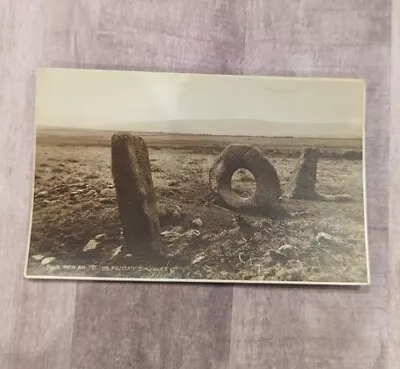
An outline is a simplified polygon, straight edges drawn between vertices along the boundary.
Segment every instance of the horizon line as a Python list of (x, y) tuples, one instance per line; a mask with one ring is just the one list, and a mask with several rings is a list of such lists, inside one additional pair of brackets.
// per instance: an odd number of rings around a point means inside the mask
[(159, 134), (186, 135), (201, 136), (242, 137), (252, 137), (275, 138), (279, 138), (320, 139), (331, 139), (354, 140), (363, 140), (363, 137), (354, 137), (332, 136), (304, 136), (282, 135), (277, 136), (257, 135), (258, 134), (253, 135), (249, 134), (245, 135), (241, 134), (222, 134), (200, 133), (191, 133), (156, 131), (143, 131), (139, 130), (119, 129), (101, 128), (79, 127), (54, 126), (52, 125), (43, 125), (37, 124), (36, 128), (68, 130), (85, 130), (89, 131), (122, 132), (136, 133)]

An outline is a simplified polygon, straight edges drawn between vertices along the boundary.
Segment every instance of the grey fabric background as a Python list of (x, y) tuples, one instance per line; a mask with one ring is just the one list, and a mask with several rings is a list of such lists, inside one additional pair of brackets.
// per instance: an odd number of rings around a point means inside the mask
[[(400, 313), (400, 254), (396, 239), (400, 232), (400, 177), (396, 166), (400, 151), (396, 146), (400, 133), (395, 121), (400, 118), (399, 99), (400, 55), (399, 28), (400, 6), (398, 0), (309, 0), (34, 0), (1, 0), (0, 5), (0, 304), (0, 369), (39, 368), (233, 368), (237, 369), (302, 368), (396, 369), (400, 367)], [(24, 280), (23, 275), (28, 233), (34, 139), (34, 69), (40, 66), (62, 66), (163, 71), (183, 71), (211, 73), (354, 77), (366, 78), (368, 85), (367, 127), (366, 132), (367, 158), (368, 230), (372, 271), (372, 286), (363, 289), (268, 286), (233, 286), (33, 281)]]

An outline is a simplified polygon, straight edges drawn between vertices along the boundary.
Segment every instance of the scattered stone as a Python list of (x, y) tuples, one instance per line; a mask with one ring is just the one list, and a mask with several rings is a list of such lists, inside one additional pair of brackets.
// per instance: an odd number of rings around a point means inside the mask
[[(280, 182), (276, 171), (273, 165), (264, 157), (260, 151), (251, 145), (236, 144), (232, 144), (227, 146), (216, 160), (209, 173), (209, 181), (211, 189), (215, 196), (231, 209), (238, 210), (257, 210), (276, 201), (282, 194), (280, 186)], [(256, 190), (254, 194), (248, 198), (244, 198), (235, 193), (232, 189), (231, 182), (233, 174), (240, 168), (249, 170), (254, 176), (256, 183)]]
[(122, 250), (122, 246), (120, 246), (112, 250), (113, 252), (110, 258), (110, 260), (114, 259), (116, 257), (120, 254)]
[(194, 229), (191, 229), (187, 231), (183, 234), (188, 240), (191, 240), (195, 238), (198, 238), (200, 236), (200, 232), (199, 231)]
[(179, 233), (182, 233), (184, 231), (183, 227), (179, 226), (176, 226), (172, 228), (171, 231)]
[(49, 192), (44, 190), (39, 192), (36, 194), (37, 199), (38, 198), (42, 198), (48, 196)]
[(330, 234), (323, 232), (319, 232), (316, 237), (316, 241), (320, 244), (325, 243), (323, 244), (328, 244), (332, 242), (333, 238)]
[(203, 255), (199, 255), (192, 260), (192, 264), (196, 264), (204, 259), (206, 257)]
[(99, 234), (95, 236), (94, 239), (95, 241), (99, 241), (100, 242), (105, 240), (106, 236), (105, 234)]
[(99, 243), (95, 240), (93, 239), (89, 241), (85, 246), (82, 251), (85, 252), (91, 251), (96, 249)]
[(45, 257), (44, 255), (38, 254), (37, 255), (33, 255), (31, 258), (36, 261), (40, 261), (44, 259)]
[(289, 258), (293, 258), (295, 255), (296, 254), (295, 249), (292, 245), (286, 244), (280, 247), (279, 246), (278, 252), (279, 252), (285, 256), (285, 257)]
[(195, 219), (190, 223), (195, 227), (201, 227), (203, 224), (202, 220), (199, 218), (197, 218)]
[(54, 262), (57, 259), (54, 257), (46, 257), (42, 259), (41, 264), (43, 265), (47, 265)]
[(313, 148), (307, 148), (302, 151), (295, 175), (289, 187), (290, 187), (289, 197), (296, 199), (315, 200), (320, 198), (320, 195), (316, 192), (317, 164), (319, 158), (321, 154), (319, 149)]
[(198, 255), (192, 260), (192, 264), (196, 264), (203, 260), (205, 257), (205, 255)]
[(127, 253), (129, 254), (124, 255), (124, 258), (132, 258), (132, 254), (131, 254)]
[(169, 242), (167, 243), (172, 243), (176, 241), (182, 237), (182, 234), (174, 231), (165, 231), (161, 233), (161, 235), (163, 238), (163, 240)]

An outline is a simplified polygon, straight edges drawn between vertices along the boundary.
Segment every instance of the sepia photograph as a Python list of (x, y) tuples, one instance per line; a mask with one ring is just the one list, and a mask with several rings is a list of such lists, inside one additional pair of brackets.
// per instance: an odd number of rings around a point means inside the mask
[(366, 89), (364, 81), (357, 79), (244, 76), (51, 68), (37, 69), (35, 108), (36, 136), (31, 227), (25, 274), (26, 278), (177, 282), (326, 284), (331, 285), (364, 285), (370, 282), (366, 225), (364, 135)]

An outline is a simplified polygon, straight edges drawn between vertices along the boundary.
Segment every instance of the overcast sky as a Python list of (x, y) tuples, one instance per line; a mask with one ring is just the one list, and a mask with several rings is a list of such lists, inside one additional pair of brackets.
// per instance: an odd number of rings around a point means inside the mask
[[(320, 128), (325, 124), (327, 130), (332, 130), (332, 123), (336, 123), (353, 135), (358, 132), (361, 138), (364, 108), (364, 83), (358, 80), (282, 78), (242, 76), (241, 77), (137, 72), (103, 71), (64, 69), (40, 69), (37, 74), (36, 121), (38, 125), (44, 125), (101, 129), (130, 129), (144, 131), (171, 131), (172, 125), (167, 122), (173, 120), (210, 120), (210, 122), (200, 122), (201, 126), (188, 122), (184, 129), (185, 133), (192, 132), (196, 133), (221, 134), (221, 129), (214, 120), (262, 120), (282, 125), (282, 130), (285, 123), (298, 123), (287, 125), (292, 130), (295, 125), (301, 133), (302, 124), (318, 123)], [(243, 124), (232, 124), (226, 133), (231, 135), (240, 134), (246, 129), (249, 135), (265, 135), (265, 129), (259, 124), (249, 124), (245, 129)], [(177, 126), (183, 127), (184, 122), (180, 122)], [(291, 133), (296, 136), (297, 128)]]

